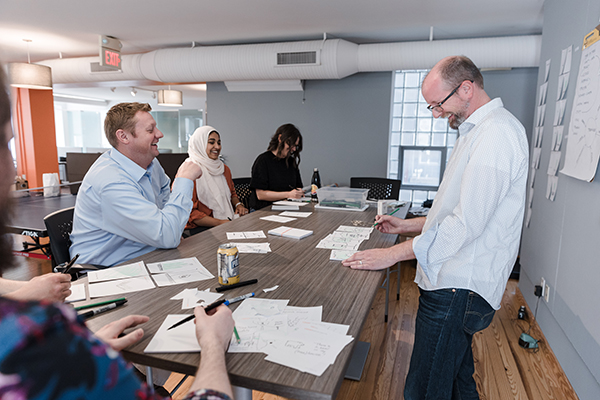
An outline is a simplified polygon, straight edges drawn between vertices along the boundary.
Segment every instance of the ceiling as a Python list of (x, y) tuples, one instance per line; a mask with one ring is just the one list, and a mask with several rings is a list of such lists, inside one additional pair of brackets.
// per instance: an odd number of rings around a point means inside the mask
[[(325, 32), (328, 38), (340, 38), (358, 44), (429, 40), (431, 31), (433, 40), (541, 34), (543, 21), (543, 0), (456, 0), (451, 2), (436, 0), (409, 1), (405, 0), (222, 0), (218, 1), (196, 0), (177, 0), (166, 3), (153, 0), (109, 0), (97, 1), (63, 0), (46, 1), (32, 0), (2, 0), (0, 19), (0, 58), (2, 62), (26, 62), (28, 47), (32, 62), (62, 57), (67, 58), (98, 55), (99, 35), (109, 35), (117, 38), (123, 43), (122, 54), (142, 53), (163, 48), (275, 42), (322, 39)], [(112, 91), (108, 87), (69, 89), (56, 88), (55, 92), (68, 93), (102, 98), (110, 101), (132, 100), (128, 87)], [(184, 99), (199, 95), (200, 90), (195, 86), (191, 89), (184, 87)], [(28, 45), (23, 39), (33, 40)]]

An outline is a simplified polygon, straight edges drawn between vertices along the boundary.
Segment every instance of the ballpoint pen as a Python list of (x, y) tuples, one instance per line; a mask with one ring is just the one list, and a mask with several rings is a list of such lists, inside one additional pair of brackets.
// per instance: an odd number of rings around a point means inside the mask
[[(400, 209), (401, 207), (397, 208), (393, 211), (393, 212), (389, 214), (391, 216), (392, 215)], [(373, 227), (374, 227), (378, 225), (378, 222), (374, 223)]]
[[(220, 300), (216, 301), (205, 307), (205, 313), (217, 307), (222, 304), (229, 305), (243, 300), (250, 297), (254, 297), (255, 293), (253, 292), (240, 296), (227, 300)], [(196, 315), (191, 314), (173, 325), (166, 330), (172, 329), (194, 319)]]

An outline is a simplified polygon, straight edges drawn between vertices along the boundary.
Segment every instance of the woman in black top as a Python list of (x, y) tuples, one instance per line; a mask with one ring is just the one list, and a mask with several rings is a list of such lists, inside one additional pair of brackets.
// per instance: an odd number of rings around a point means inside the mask
[(271, 139), (267, 151), (257, 157), (253, 165), (250, 186), (252, 190), (249, 201), (250, 208), (256, 210), (270, 205), (275, 201), (284, 200), (290, 198), (303, 198), (302, 183), (298, 166), (300, 162), (300, 153), (302, 149), (302, 136), (297, 128), (292, 124), (284, 124), (278, 128), (276, 132)]

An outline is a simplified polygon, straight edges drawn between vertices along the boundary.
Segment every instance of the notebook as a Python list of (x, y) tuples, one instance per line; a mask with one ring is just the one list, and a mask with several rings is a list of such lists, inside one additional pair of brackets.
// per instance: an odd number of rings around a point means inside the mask
[(289, 238), (300, 239), (304, 238), (313, 234), (314, 231), (295, 228), (291, 228), (283, 226), (277, 228), (269, 230), (268, 233), (272, 235), (285, 237)]

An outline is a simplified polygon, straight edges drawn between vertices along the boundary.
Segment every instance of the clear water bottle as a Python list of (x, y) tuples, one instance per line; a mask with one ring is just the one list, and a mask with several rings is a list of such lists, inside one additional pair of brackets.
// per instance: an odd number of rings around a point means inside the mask
[(317, 168), (314, 168), (314, 171), (311, 180), (311, 201), (316, 202), (318, 201), (317, 194), (317, 189), (322, 187), (321, 186), (321, 182), (319, 172)]

